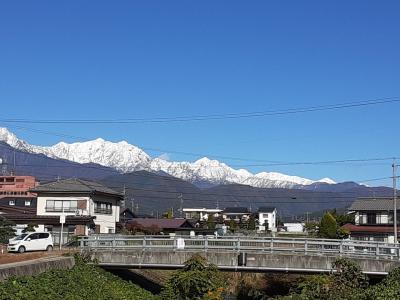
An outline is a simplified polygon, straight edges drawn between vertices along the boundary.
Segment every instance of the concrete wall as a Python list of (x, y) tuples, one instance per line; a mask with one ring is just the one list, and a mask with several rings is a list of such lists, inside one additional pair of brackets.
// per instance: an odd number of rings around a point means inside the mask
[[(307, 273), (313, 273), (330, 272), (332, 268), (332, 263), (339, 257), (335, 256), (309, 255), (264, 253), (246, 253), (246, 257), (242, 260), (239, 259), (239, 253), (234, 251), (209, 252), (201, 251), (197, 252), (193, 251), (152, 251), (130, 250), (128, 251), (97, 251), (92, 253), (93, 258), (98, 259), (100, 265), (112, 267), (123, 268), (178, 268), (182, 267), (183, 263), (193, 255), (197, 253), (203, 256), (210, 262), (225, 270), (242, 270), (265, 271), (275, 271)], [(353, 258), (359, 264), (363, 271), (367, 273), (384, 275), (392, 269), (396, 267), (400, 267), (400, 261), (396, 260), (379, 260), (371, 258)], [(239, 262), (243, 262), (242, 267)]]
[(0, 265), (0, 281), (3, 281), (10, 277), (15, 276), (30, 276), (37, 275), (44, 272), (56, 269), (71, 269), (75, 264), (74, 257), (53, 257), (55, 258), (40, 259), (36, 260), (13, 263)]

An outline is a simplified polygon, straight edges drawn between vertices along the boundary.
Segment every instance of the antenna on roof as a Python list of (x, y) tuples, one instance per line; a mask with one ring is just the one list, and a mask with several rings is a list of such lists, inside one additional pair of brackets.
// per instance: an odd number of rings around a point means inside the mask
[(58, 183), (61, 179), (62, 178), (58, 175), (56, 178), (56, 179)]

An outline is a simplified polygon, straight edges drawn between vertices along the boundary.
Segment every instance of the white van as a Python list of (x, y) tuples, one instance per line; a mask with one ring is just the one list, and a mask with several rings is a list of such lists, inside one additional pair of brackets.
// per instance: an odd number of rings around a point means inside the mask
[(51, 251), (53, 250), (53, 240), (51, 234), (47, 232), (36, 232), (32, 233), (25, 233), (18, 236), (14, 238), (9, 240), (9, 243), (6, 249), (10, 252), (16, 252), (23, 253), (26, 251), (38, 251), (42, 250)]

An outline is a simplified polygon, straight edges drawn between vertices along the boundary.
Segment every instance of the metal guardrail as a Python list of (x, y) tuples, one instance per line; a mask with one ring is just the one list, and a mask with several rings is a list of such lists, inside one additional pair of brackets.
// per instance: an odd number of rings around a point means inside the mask
[(336, 255), (346, 257), (372, 257), (384, 259), (400, 259), (400, 250), (399, 245), (380, 242), (372, 242), (349, 240), (315, 239), (297, 238), (235, 237), (198, 237), (176, 236), (172, 237), (168, 236), (141, 236), (129, 235), (125, 236), (117, 235), (93, 235), (80, 238), (80, 248), (83, 250), (113, 250), (113, 251), (134, 249), (147, 250), (159, 250), (198, 251), (229, 251), (246, 252), (287, 253), (309, 255)]

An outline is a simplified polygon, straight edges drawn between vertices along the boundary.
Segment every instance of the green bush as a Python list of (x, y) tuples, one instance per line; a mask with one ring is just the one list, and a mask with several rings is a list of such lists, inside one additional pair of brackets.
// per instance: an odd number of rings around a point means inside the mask
[(178, 270), (170, 277), (161, 294), (161, 298), (165, 300), (190, 300), (211, 299), (218, 298), (218, 294), (221, 294), (225, 287), (225, 280), (223, 276), (214, 265), (209, 264), (206, 259), (198, 255), (192, 256), (192, 258), (185, 262), (185, 266), (183, 270)]
[(75, 266), (69, 270), (57, 270), (46, 272), (34, 277), (27, 276), (15, 278), (11, 278), (5, 282), (0, 283), (0, 299), (7, 300), (55, 300), (59, 299), (72, 300), (84, 299), (93, 300), (101, 299), (114, 300), (120, 300), (127, 299), (138, 300), (157, 299), (156, 296), (132, 283), (124, 280), (94, 265), (86, 264), (87, 260), (77, 258)]

